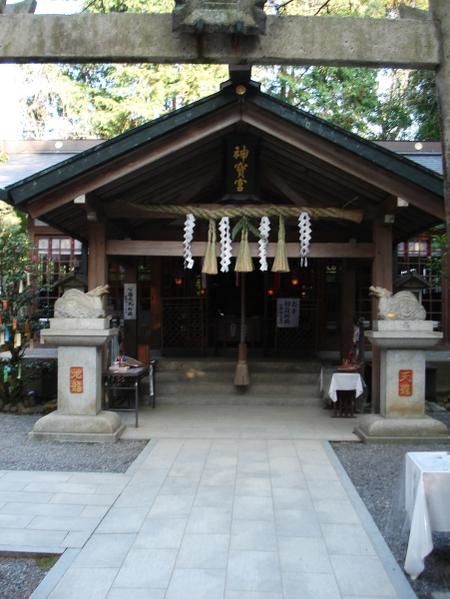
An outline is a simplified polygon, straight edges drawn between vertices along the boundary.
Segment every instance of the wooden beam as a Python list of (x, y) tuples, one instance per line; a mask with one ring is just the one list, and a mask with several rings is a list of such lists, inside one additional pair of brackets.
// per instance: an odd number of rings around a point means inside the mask
[(304, 195), (295, 190), (288, 184), (286, 180), (281, 177), (271, 169), (269, 169), (267, 174), (273, 183), (285, 196), (287, 198), (296, 205), (301, 206), (308, 206), (310, 203), (305, 197)]
[[(182, 241), (158, 241), (136, 240), (107, 240), (106, 245), (106, 255), (137, 256), (182, 256), (183, 252)], [(354, 258), (361, 259), (374, 257), (374, 245), (370, 243), (311, 243), (310, 258), (325, 258), (329, 257), (342, 258)], [(207, 242), (193, 242), (192, 247), (193, 257), (204, 257)], [(288, 242), (286, 246), (287, 256), (293, 258), (299, 257), (299, 244)], [(258, 257), (258, 243), (250, 243), (250, 250), (253, 257)], [(275, 257), (276, 243), (269, 243), (268, 252), (269, 257)], [(237, 256), (238, 244), (233, 244), (233, 256)], [(220, 255), (220, 245), (217, 243), (217, 255)]]
[(189, 125), (184, 129), (168, 136), (164, 141), (158, 140), (149, 147), (140, 149), (134, 152), (130, 152), (124, 157), (97, 169), (94, 173), (87, 173), (34, 201), (27, 208), (28, 213), (34, 218), (38, 218), (51, 211), (70, 202), (79, 195), (94, 191), (99, 187), (103, 186), (129, 174), (138, 169), (152, 163), (165, 158), (173, 153), (181, 150), (190, 145), (226, 128), (239, 120), (239, 110), (234, 106), (199, 122)]
[(367, 160), (334, 144), (304, 130), (299, 129), (277, 119), (276, 124), (272, 117), (255, 105), (247, 104), (242, 117), (244, 121), (258, 129), (275, 136), (294, 147), (307, 152), (362, 180), (371, 181), (374, 187), (381, 189), (393, 195), (402, 197), (418, 208), (441, 220), (445, 220), (445, 210), (443, 202), (439, 200), (437, 196), (399, 176), (389, 172)]
[(427, 20), (406, 19), (286, 16), (282, 17), (268, 16), (265, 36), (242, 37), (237, 44), (233, 37), (218, 34), (204, 36), (201, 48), (195, 36), (172, 31), (172, 14), (148, 14), (114, 13), (104, 14), (84, 13), (71, 15), (2, 15), (0, 22), (0, 62), (62, 62), (87, 63), (91, 62), (160, 63), (269, 64), (359, 66), (421, 68), (434, 69), (439, 62), (439, 53), (433, 23)]

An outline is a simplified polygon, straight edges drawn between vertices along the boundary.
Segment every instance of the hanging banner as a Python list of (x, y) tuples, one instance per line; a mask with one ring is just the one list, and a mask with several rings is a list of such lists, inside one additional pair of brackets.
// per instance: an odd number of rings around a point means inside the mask
[(226, 149), (226, 166), (227, 170), (226, 179), (226, 194), (236, 197), (245, 196), (256, 193), (256, 179), (255, 142), (253, 138), (246, 136), (233, 136), (228, 139)]
[(299, 325), (299, 318), (300, 300), (297, 298), (277, 298), (277, 328), (297, 328)]
[(124, 283), (124, 320), (135, 320), (136, 318), (137, 289), (136, 283)]

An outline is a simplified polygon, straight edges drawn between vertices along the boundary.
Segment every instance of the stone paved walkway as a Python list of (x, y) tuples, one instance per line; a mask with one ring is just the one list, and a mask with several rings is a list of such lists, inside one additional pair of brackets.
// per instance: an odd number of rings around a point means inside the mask
[(65, 551), (62, 557), (33, 595), (34, 599), (324, 599), (406, 598), (415, 597), (364, 510), (326, 442), (313, 439), (171, 439), (152, 440), (126, 474), (27, 472), (0, 472), (0, 549)]

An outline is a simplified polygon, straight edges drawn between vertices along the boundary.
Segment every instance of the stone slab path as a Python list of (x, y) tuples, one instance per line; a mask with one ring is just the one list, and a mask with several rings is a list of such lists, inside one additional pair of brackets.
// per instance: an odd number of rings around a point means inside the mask
[(316, 439), (169, 439), (152, 440), (126, 474), (30, 472), (0, 472), (0, 549), (66, 551), (32, 596), (37, 599), (322, 599), (411, 598), (415, 596), (388, 550), (328, 444)]

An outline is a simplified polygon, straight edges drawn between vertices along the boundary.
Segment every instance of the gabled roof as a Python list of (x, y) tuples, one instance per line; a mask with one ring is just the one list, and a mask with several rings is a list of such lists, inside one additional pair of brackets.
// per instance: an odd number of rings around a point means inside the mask
[[(223, 148), (225, 136), (244, 132), (258, 137), (260, 166), (259, 171), (261, 201), (326, 205), (344, 207), (348, 204), (363, 209), (368, 219), (389, 210), (393, 199), (399, 196), (410, 201), (410, 208), (402, 211), (396, 235), (399, 240), (437, 223), (444, 217), (443, 180), (440, 175), (408, 159), (261, 92), (256, 84), (248, 83), (245, 95), (237, 95), (233, 82), (227, 82), (219, 92), (95, 146), (0, 190), (0, 198), (81, 239), (85, 238), (86, 213), (70, 201), (78, 195), (88, 193), (107, 217), (110, 207), (127, 199), (139, 204), (163, 203), (220, 202), (223, 173)], [(135, 219), (128, 231), (138, 235), (139, 224)], [(132, 218), (125, 210), (121, 220)]]

